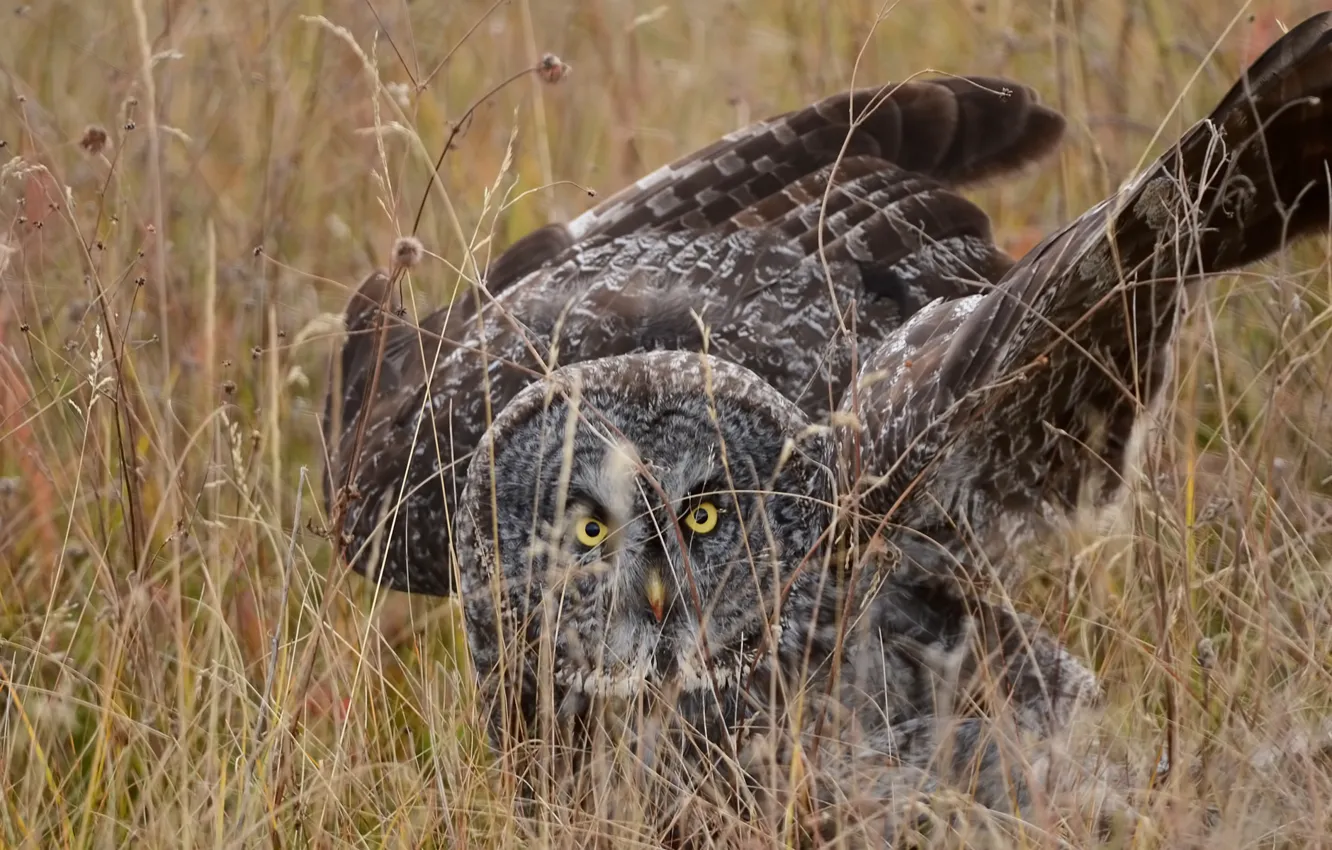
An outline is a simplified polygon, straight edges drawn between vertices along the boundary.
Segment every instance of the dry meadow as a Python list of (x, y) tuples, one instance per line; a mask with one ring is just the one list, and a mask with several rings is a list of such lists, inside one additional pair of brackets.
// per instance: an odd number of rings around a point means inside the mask
[[(588, 845), (589, 834), (554, 811), (525, 823), (486, 770), (455, 606), (377, 589), (333, 563), (320, 487), (325, 450), (317, 423), (347, 295), (403, 234), (416, 234), (428, 253), (407, 279), (408, 311), (422, 314), (469, 284), (480, 265), (531, 228), (575, 215), (618, 187), (738, 126), (845, 88), (938, 73), (1005, 75), (1034, 87), (1070, 119), (1066, 141), (1047, 167), (972, 192), (993, 219), (997, 241), (1016, 255), (1114, 189), (1204, 112), (1281, 29), (1324, 6), (1313, 0), (759, 0), (451, 0), (283, 0), (48, 2), (0, 7), (0, 798), (0, 847), (366, 847)], [(1332, 244), (1324, 238), (1209, 286), (1190, 304), (1167, 406), (1129, 504), (1115, 525), (1081, 528), (1038, 551), (1016, 601), (1054, 630), (1104, 679), (1109, 704), (1094, 731), (1111, 740), (1142, 819), (1116, 842), (1133, 847), (1316, 847), (1332, 841)], [(1076, 827), (1053, 821), (1016, 839), (1023, 846), (1082, 846)], [(572, 70), (556, 83), (533, 71), (550, 51)], [(772, 824), (765, 845), (797, 843), (790, 824)], [(922, 842), (965, 844), (944, 825)]]

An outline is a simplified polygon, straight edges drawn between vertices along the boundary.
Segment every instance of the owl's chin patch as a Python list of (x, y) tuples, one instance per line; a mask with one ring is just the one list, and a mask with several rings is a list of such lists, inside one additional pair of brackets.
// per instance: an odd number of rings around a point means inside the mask
[(644, 675), (642, 671), (625, 668), (610, 671), (590, 670), (555, 681), (566, 688), (560, 711), (569, 718), (595, 719), (599, 734), (618, 745), (627, 745), (641, 758), (655, 764), (669, 753), (686, 757), (686, 762), (710, 752), (729, 752), (734, 746), (736, 733), (745, 727), (753, 702), (744, 696), (751, 683), (751, 670), (745, 666), (716, 665), (709, 676)]

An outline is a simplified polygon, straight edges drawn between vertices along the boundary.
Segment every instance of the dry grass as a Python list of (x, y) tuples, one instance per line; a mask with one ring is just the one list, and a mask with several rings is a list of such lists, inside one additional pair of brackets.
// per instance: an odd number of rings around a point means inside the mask
[[(407, 600), (331, 569), (319, 491), (323, 451), (317, 423), (326, 363), (350, 283), (389, 258), (395, 238), (415, 230), (428, 254), (409, 276), (420, 309), (444, 300), (476, 263), (536, 225), (571, 215), (653, 167), (746, 122), (855, 83), (901, 79), (923, 70), (1007, 75), (1034, 86), (1070, 117), (1070, 133), (1055, 166), (978, 193), (1002, 245), (1016, 252), (1107, 193), (1206, 109), (1277, 30), (1322, 6), (1317, 0), (1103, 0), (905, 0), (881, 16), (879, 0), (735, 0), (416, 3), (344, 0), (129, 3), (10, 4), (0, 40), (0, 520), (0, 841), (6, 846), (487, 846), (522, 841), (511, 803), (484, 780), (452, 606), (432, 600)], [(1174, 770), (1138, 802), (1148, 819), (1131, 839), (1139, 846), (1320, 846), (1332, 831), (1332, 774), (1324, 763), (1332, 689), (1328, 477), (1332, 472), (1332, 265), (1325, 241), (1211, 287), (1190, 312), (1160, 450), (1148, 462), (1151, 485), (1122, 525), (1052, 545), (1020, 599), (1096, 667), (1111, 695), (1104, 731), (1122, 739), (1139, 789), (1148, 789), (1158, 749), (1170, 748)], [(552, 50), (575, 69), (557, 86), (525, 74), (477, 107), (430, 187), (429, 167), (469, 105)], [(552, 816), (537, 843), (587, 843)]]

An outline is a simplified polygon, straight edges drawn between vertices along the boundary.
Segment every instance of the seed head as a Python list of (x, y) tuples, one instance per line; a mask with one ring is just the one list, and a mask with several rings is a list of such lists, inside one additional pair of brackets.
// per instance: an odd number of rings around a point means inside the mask
[(559, 83), (572, 72), (571, 66), (566, 63), (553, 53), (547, 53), (542, 56), (537, 68), (538, 76), (547, 83), (552, 84)]
[(393, 256), (393, 263), (395, 267), (410, 268), (419, 264), (424, 254), (423, 244), (416, 238), (412, 236), (405, 236), (400, 238), (394, 243)]
[(1203, 637), (1199, 639), (1196, 648), (1196, 657), (1200, 668), (1205, 671), (1209, 671), (1214, 668), (1217, 660), (1217, 654), (1213, 643), (1208, 637)]
[(88, 155), (95, 156), (100, 155), (107, 149), (109, 138), (107, 131), (99, 125), (93, 124), (86, 128), (78, 144)]

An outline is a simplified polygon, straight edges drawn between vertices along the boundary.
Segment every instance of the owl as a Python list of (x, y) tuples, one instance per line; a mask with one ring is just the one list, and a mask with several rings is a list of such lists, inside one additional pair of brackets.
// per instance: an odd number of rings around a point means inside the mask
[[(949, 731), (954, 751), (978, 764), (977, 792), (1002, 806), (1011, 776), (980, 729), (995, 709), (968, 698), (972, 679), (992, 676), (1017, 728), (1049, 736), (1095, 688), (1094, 679), (1046, 634), (1024, 629), (1013, 613), (985, 603), (985, 582), (1007, 580), (1020, 545), (1081, 506), (1108, 504), (1121, 489), (1136, 433), (1160, 396), (1183, 297), (1206, 278), (1260, 260), (1304, 236), (1328, 230), (1332, 174), (1332, 12), (1299, 24), (1258, 58), (1209, 115), (1123, 189), (1041, 243), (981, 292), (938, 291), (922, 280), (924, 305), (905, 300), (850, 342), (778, 323), (782, 310), (816, 297), (798, 274), (757, 275), (733, 292), (713, 288), (723, 266), (706, 265), (680, 289), (629, 262), (621, 274), (576, 276), (578, 296), (555, 299), (565, 324), (544, 338), (573, 358), (507, 396), (476, 445), (456, 507), (456, 550), (469, 647), (496, 743), (574, 741), (610, 728), (649, 764), (677, 751), (692, 765), (744, 764), (762, 733), (793, 730), (796, 742), (846, 729), (857, 753), (890, 771), (920, 763), (940, 740), (940, 719), (970, 705), (971, 716)], [(768, 358), (783, 352), (800, 365), (812, 339), (822, 356), (844, 344), (859, 362), (852, 380), (801, 367), (796, 375)], [(834, 416), (821, 416), (801, 387), (841, 394)], [(771, 341), (754, 356), (742, 344), (746, 322)], [(847, 294), (867, 295), (869, 278), (848, 245), (849, 266), (862, 269)], [(746, 311), (750, 293), (770, 293), (772, 313)], [(689, 316), (670, 308), (683, 291), (697, 299)], [(490, 351), (503, 346), (507, 331), (486, 325)], [(635, 293), (634, 313), (616, 311), (616, 298)], [(810, 705), (827, 707), (843, 719), (824, 724)], [(834, 298), (840, 283), (825, 280), (820, 298)], [(920, 245), (894, 268), (920, 262)], [(523, 304), (518, 283), (505, 303)]]
[(376, 272), (363, 283), (346, 312), (348, 337), (334, 368), (322, 425), (330, 454), (324, 490), (348, 563), (385, 587), (446, 596), (454, 589), (453, 517), (468, 462), (495, 415), (526, 385), (563, 364), (640, 351), (704, 349), (750, 369), (815, 420), (834, 409), (858, 362), (887, 340), (901, 323), (934, 300), (951, 300), (989, 288), (1013, 263), (992, 241), (988, 217), (955, 190), (1038, 160), (1055, 147), (1065, 123), (1026, 86), (989, 78), (949, 78), (847, 92), (743, 129), (638, 181), (576, 219), (535, 231), (505, 251), (467, 293), (414, 326), (401, 319), (388, 274)]

